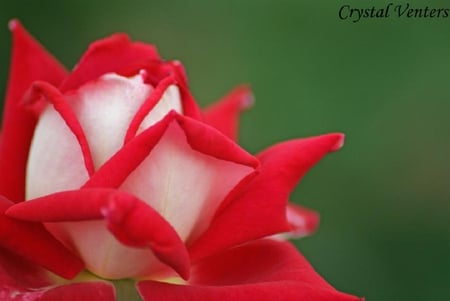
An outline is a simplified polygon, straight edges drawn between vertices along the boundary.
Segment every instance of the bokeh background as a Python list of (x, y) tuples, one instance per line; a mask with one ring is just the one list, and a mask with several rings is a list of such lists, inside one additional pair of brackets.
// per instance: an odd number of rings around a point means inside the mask
[[(202, 105), (207, 105), (240, 83), (251, 83), (256, 97), (256, 106), (242, 117), (241, 145), (253, 153), (278, 141), (298, 137), (338, 131), (346, 132), (347, 142), (342, 150), (327, 157), (305, 177), (292, 196), (292, 200), (320, 211), (322, 219), (321, 227), (315, 236), (303, 239), (296, 244), (321, 274), (338, 289), (374, 300), (450, 300), (450, 26), (450, 19), (367, 19), (357, 23), (339, 20), (338, 12), (340, 5), (347, 4), (357, 7), (384, 6), (390, 1), (302, 1), (298, 0), (160, 1), (86, 1), (82, 0), (48, 1), (1, 0), (0, 8), (0, 94), (5, 94), (11, 42), (6, 22), (13, 17), (18, 17), (36, 38), (69, 68), (73, 66), (91, 41), (118, 31), (127, 32), (135, 39), (157, 44), (161, 54), (168, 59), (178, 59), (185, 63), (193, 93)], [(414, 7), (450, 8), (450, 1), (407, 1)], [(393, 2), (405, 5), (406, 0)]]

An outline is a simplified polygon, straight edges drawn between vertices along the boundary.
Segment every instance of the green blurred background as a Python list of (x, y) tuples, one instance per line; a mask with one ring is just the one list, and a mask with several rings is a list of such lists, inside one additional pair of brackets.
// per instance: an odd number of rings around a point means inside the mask
[[(13, 17), (18, 17), (36, 38), (68, 67), (72, 67), (91, 41), (117, 31), (127, 32), (135, 39), (157, 44), (162, 56), (168, 59), (178, 59), (185, 63), (193, 93), (202, 105), (209, 104), (234, 86), (243, 82), (252, 84), (256, 98), (256, 106), (242, 117), (241, 144), (253, 153), (281, 140), (342, 130), (347, 136), (346, 145), (340, 152), (330, 155), (307, 175), (292, 196), (292, 200), (320, 211), (322, 219), (321, 227), (315, 236), (301, 240), (297, 245), (322, 275), (338, 289), (374, 300), (450, 300), (450, 150), (450, 19), (367, 19), (357, 23), (339, 20), (338, 12), (340, 5), (349, 4), (355, 7), (385, 6), (390, 1), (350, 1), (346, 2), (241, 0), (223, 1), (70, 1), (1, 1), (0, 8), (0, 94), (5, 94), (11, 42), (6, 22)], [(450, 8), (450, 1), (408, 1), (412, 5), (418, 7)]]

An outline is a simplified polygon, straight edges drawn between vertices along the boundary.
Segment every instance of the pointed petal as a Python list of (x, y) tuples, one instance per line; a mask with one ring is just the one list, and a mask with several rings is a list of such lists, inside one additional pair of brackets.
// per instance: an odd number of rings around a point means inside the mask
[[(25, 175), (26, 163), (31, 140), (36, 121), (35, 116), (20, 104), (24, 94), (33, 81), (43, 80), (56, 85), (60, 84), (66, 75), (65, 69), (36, 41), (35, 41), (16, 19), (10, 22), (10, 26), (13, 36), (13, 40), (12, 59), (9, 78), (8, 90), (5, 105), (2, 129), (2, 135), (0, 139), (0, 173), (1, 177), (0, 186), (0, 193), (12, 200), (16, 202), (24, 200)], [(6, 171), (9, 175), (3, 175)]]
[(128, 36), (124, 34), (116, 34), (92, 43), (70, 75), (64, 82), (60, 88), (64, 92), (78, 88), (89, 81), (94, 80), (104, 74), (112, 72), (127, 76), (134, 75), (148, 62), (154, 60), (160, 61), (159, 56), (154, 46), (138, 42), (131, 42)]
[(282, 232), (290, 231), (290, 227), (286, 219), (286, 207), (289, 195), (303, 175), (325, 155), (331, 151), (337, 150), (342, 144), (343, 134), (328, 134), (320, 136), (284, 142), (271, 147), (261, 153), (257, 156), (261, 162), (260, 174), (252, 179), (246, 179), (229, 195), (218, 210), (207, 231), (190, 247), (191, 259), (195, 261), (197, 259), (217, 251), (255, 239)]
[(240, 164), (246, 165), (255, 169), (259, 167), (259, 161), (253, 156), (241, 148), (238, 144), (227, 138), (217, 130), (198, 121), (197, 120), (182, 116), (178, 116), (177, 120), (179, 124), (185, 132), (187, 141), (191, 146), (194, 149), (214, 157), (218, 159), (230, 161)]
[(70, 252), (58, 241), (51, 235), (50, 235), (40, 223), (19, 221), (4, 215), (5, 210), (14, 204), (6, 199), (0, 196), (0, 245), (4, 248), (9, 250), (63, 277), (68, 278), (72, 278), (84, 268), (83, 262)]
[(320, 301), (324, 300), (345, 301), (354, 301), (362, 299), (337, 291), (318, 275), (302, 255), (290, 244), (286, 242), (279, 242), (268, 240), (260, 240), (221, 253), (200, 262), (193, 268), (192, 277), (187, 285), (177, 285), (152, 281), (143, 281), (138, 284), (138, 289), (144, 300), (164, 301), (179, 300), (191, 301), (198, 300), (222, 300), (226, 301), (255, 300), (284, 300), (288, 301), (301, 300)]
[(238, 136), (239, 115), (242, 111), (247, 109), (252, 106), (254, 101), (252, 93), (249, 87), (244, 85), (235, 88), (228, 94), (216, 103), (208, 107), (204, 111), (205, 122), (209, 124), (217, 129), (227, 136), (236, 141)]
[[(7, 214), (12, 217), (30, 221), (49, 222), (86, 221), (104, 219), (109, 230), (122, 244), (135, 248), (150, 248), (158, 259), (170, 266), (179, 273), (182, 277), (187, 278), (189, 274), (189, 257), (183, 243), (173, 228), (152, 208), (132, 195), (121, 191), (109, 189), (80, 189), (82, 190), (66, 191), (46, 196), (19, 204), (10, 208)], [(73, 232), (70, 226), (64, 228), (70, 233), (66, 233), (75, 244), (82, 257), (91, 271), (95, 272), (99, 270), (98, 266), (103, 264), (102, 258), (109, 253), (112, 258), (115, 250), (111, 247), (111, 243), (103, 245), (99, 243), (106, 237), (99, 237), (87, 240), (88, 232), (76, 230), (85, 228), (73, 226)], [(127, 258), (141, 266), (145, 265), (148, 255), (143, 252), (139, 252), (140, 257), (135, 256), (134, 252), (129, 252), (126, 258), (116, 258), (118, 262), (114, 263), (126, 270), (130, 270), (126, 262)], [(123, 272), (111, 271), (115, 274), (101, 276), (113, 278), (119, 277), (123, 278), (143, 275), (122, 275)], [(88, 229), (94, 233), (97, 225), (90, 223)], [(108, 252), (103, 249), (108, 248)]]

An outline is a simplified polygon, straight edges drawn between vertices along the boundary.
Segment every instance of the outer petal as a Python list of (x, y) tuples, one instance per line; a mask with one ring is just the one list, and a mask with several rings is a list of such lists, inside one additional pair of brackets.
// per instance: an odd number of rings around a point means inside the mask
[[(18, 204), (8, 210), (8, 215), (13, 217), (31, 221), (48, 222), (72, 222), (57, 228), (59, 238), (66, 242), (73, 242), (74, 246), (86, 263), (88, 269), (104, 277), (113, 278), (122, 278), (148, 275), (154, 262), (148, 261), (151, 257), (148, 251), (133, 249), (137, 248), (150, 248), (158, 259), (172, 267), (183, 277), (187, 278), (189, 273), (189, 258), (183, 243), (172, 227), (153, 209), (132, 195), (112, 189), (81, 189), (83, 190), (67, 191), (50, 195)], [(111, 236), (106, 233), (98, 222), (87, 222), (85, 221), (105, 219), (108, 228), (121, 243), (134, 248), (124, 247), (116, 241), (111, 241)]]
[(109, 283), (102, 281), (79, 283), (63, 284), (59, 285), (51, 281), (48, 273), (21, 258), (0, 249), (0, 299), (3, 301), (56, 301), (63, 300), (71, 301), (88, 300), (111, 301), (115, 300), (115, 296), (114, 287)]
[(4, 215), (4, 211), (14, 203), (0, 196), (0, 246), (34, 262), (63, 277), (68, 278), (72, 278), (84, 268), (84, 264), (70, 252), (58, 241), (46, 231), (44, 227), (38, 223), (18, 221)]
[(127, 75), (127, 76), (136, 74), (147, 62), (155, 60), (159, 61), (160, 59), (154, 46), (137, 42), (131, 42), (126, 34), (116, 34), (107, 38), (99, 40), (91, 44), (88, 50), (83, 56), (68, 78), (64, 82), (61, 87), (61, 91), (75, 90), (84, 84), (97, 78), (104, 74), (112, 72)]
[(255, 239), (281, 232), (288, 232), (291, 228), (286, 219), (286, 207), (289, 195), (303, 175), (327, 153), (338, 149), (343, 144), (343, 134), (328, 134), (315, 137), (284, 142), (271, 147), (258, 155), (261, 162), (261, 172), (256, 178), (243, 180), (238, 187), (231, 192), (218, 210), (208, 229), (194, 244), (190, 249), (191, 259), (195, 260), (217, 251)]
[(219, 101), (211, 106), (205, 109), (204, 114), (205, 122), (216, 128), (227, 136), (234, 140), (237, 140), (238, 134), (239, 115), (242, 111), (251, 107), (254, 101), (252, 92), (248, 86), (239, 86), (233, 90)]
[(13, 41), (12, 60), (3, 120), (2, 135), (0, 138), (0, 193), (6, 196), (10, 199), (16, 202), (24, 200), (25, 174), (26, 165), (30, 143), (36, 122), (36, 118), (20, 104), (24, 94), (34, 80), (44, 80), (53, 84), (57, 85), (65, 78), (66, 70), (31, 37), (17, 20), (10, 21), (10, 28), (13, 34)]
[(318, 301), (326, 300), (341, 301), (362, 300), (353, 296), (338, 292), (321, 278), (314, 270), (302, 255), (290, 244), (286, 242), (277, 242), (269, 240), (261, 240), (223, 252), (200, 262), (193, 268), (192, 277), (187, 285), (178, 285), (149, 281), (143, 281), (138, 284), (138, 289), (145, 300), (163, 301), (182, 300), (186, 301), (203, 300), (220, 300), (229, 301), (252, 300), (270, 300), (295, 301), (299, 300)]

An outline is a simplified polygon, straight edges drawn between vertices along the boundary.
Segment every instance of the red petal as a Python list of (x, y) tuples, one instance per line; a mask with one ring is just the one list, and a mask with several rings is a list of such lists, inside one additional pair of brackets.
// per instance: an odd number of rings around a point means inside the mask
[(281, 232), (286, 232), (291, 229), (286, 220), (286, 207), (289, 195), (303, 175), (325, 155), (329, 152), (336, 150), (343, 144), (343, 134), (329, 134), (320, 136), (283, 142), (269, 148), (257, 156), (261, 162), (261, 173), (253, 179), (246, 179), (229, 195), (217, 212), (208, 230), (190, 247), (191, 259), (195, 260), (217, 251), (255, 239)]
[(35, 116), (30, 112), (20, 105), (23, 95), (32, 83), (37, 80), (43, 80), (56, 85), (59, 85), (66, 75), (65, 69), (36, 41), (31, 37), (17, 20), (12, 20), (9, 25), (13, 35), (13, 40), (12, 59), (9, 78), (9, 82), (3, 118), (2, 135), (0, 138), (0, 172), (1, 176), (0, 187), (0, 193), (12, 200), (16, 202), (24, 200), (25, 174), (26, 163), (31, 140), (36, 121)]
[(115, 300), (115, 294), (113, 285), (103, 281), (96, 281), (81, 283), (72, 283), (60, 286), (50, 280), (49, 273), (14, 255), (6, 252), (0, 249), (0, 295), (2, 301), (19, 301), (28, 300), (51, 301), (67, 300), (68, 301), (91, 300), (110, 301)]
[(205, 109), (204, 114), (205, 122), (216, 128), (227, 136), (234, 140), (237, 140), (238, 134), (239, 115), (242, 111), (251, 107), (254, 101), (250, 88), (246, 86), (239, 86), (233, 90), (218, 102)]
[(126, 34), (116, 34), (107, 38), (99, 40), (91, 44), (90, 46), (70, 75), (64, 82), (61, 87), (61, 91), (65, 92), (76, 89), (82, 85), (89, 81), (94, 80), (104, 74), (113, 72), (128, 76), (136, 73), (149, 61), (156, 60), (160, 60), (159, 56), (154, 46), (138, 42), (131, 42)]
[(50, 235), (40, 223), (28, 222), (19, 221), (4, 215), (4, 211), (14, 203), (0, 196), (0, 245), (5, 248), (28, 259), (41, 266), (65, 278), (73, 278), (84, 268), (84, 264), (51, 235)]
[(183, 243), (173, 228), (152, 208), (132, 195), (121, 191), (109, 189), (83, 189), (72, 191), (66, 191), (49, 195), (15, 205), (8, 210), (7, 214), (12, 217), (29, 221), (50, 222), (79, 221), (105, 219), (108, 228), (120, 242), (126, 245), (139, 248), (146, 247), (150, 248), (158, 259), (167, 264), (179, 273), (182, 277), (187, 278), (189, 274), (189, 257)]
[(58, 89), (45, 82), (36, 81), (33, 85), (27, 100), (32, 103), (37, 100), (40, 95), (44, 96), (54, 107), (76, 138), (80, 146), (84, 160), (86, 169), (91, 176), (94, 172), (94, 165), (89, 145), (83, 130), (75, 114), (72, 110), (69, 104), (65, 101), (64, 97)]
[(186, 137), (188, 142), (193, 149), (216, 158), (233, 162), (255, 168), (259, 167), (259, 162), (256, 158), (245, 151), (238, 145), (213, 128), (194, 119), (178, 115), (177, 121), (186, 133)]
[(145, 281), (138, 283), (138, 290), (145, 300), (163, 300), (167, 301), (176, 300), (221, 300), (228, 301), (251, 300), (304, 300), (315, 301), (330, 300), (339, 301), (362, 300), (353, 296), (338, 292), (319, 276), (301, 254), (290, 244), (286, 242), (277, 242), (269, 240), (261, 240), (226, 251), (202, 261), (193, 268), (190, 285), (176, 285), (151, 281)]

